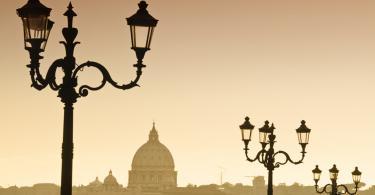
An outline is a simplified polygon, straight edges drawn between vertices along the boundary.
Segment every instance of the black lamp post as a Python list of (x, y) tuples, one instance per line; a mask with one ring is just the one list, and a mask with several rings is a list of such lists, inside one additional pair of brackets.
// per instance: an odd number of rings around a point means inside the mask
[[(333, 195), (337, 195), (344, 194), (354, 195), (358, 192), (359, 186), (358, 186), (360, 182), (362, 173), (358, 170), (358, 167), (355, 167), (355, 169), (352, 173), (353, 183), (354, 181), (355, 187), (355, 192), (351, 193), (346, 185), (337, 185), (337, 180), (339, 171), (336, 167), (336, 165), (334, 165), (330, 170), (329, 168), (330, 178), (332, 183), (325, 185), (319, 192), (318, 182), (320, 178), (322, 172), (316, 164), (316, 168), (312, 170), (315, 183), (315, 186), (316, 192), (320, 194), (325, 193)], [(328, 190), (329, 186), (331, 189), (331, 191)]]
[[(268, 171), (268, 186), (267, 195), (273, 195), (273, 169), (281, 167), (279, 166), (284, 165), (288, 162), (295, 164), (301, 164), (305, 156), (305, 148), (309, 141), (309, 135), (311, 131), (305, 124), (305, 120), (301, 122), (301, 126), (296, 130), (299, 142), (302, 148), (302, 158), (298, 161), (293, 161), (290, 157), (286, 152), (282, 151), (274, 152), (274, 145), (276, 136), (273, 134), (275, 128), (273, 124), (270, 127), (268, 121), (265, 121), (265, 125), (259, 129), (259, 141), (262, 145), (262, 149), (258, 152), (254, 159), (251, 159), (248, 155), (248, 145), (251, 140), (252, 132), (255, 126), (251, 124), (247, 116), (244, 123), (240, 127), (241, 131), (242, 139), (246, 147), (244, 148), (247, 160), (251, 162), (258, 161), (266, 167)], [(280, 162), (276, 162), (276, 156), (281, 154), (285, 156), (285, 160)], [(268, 144), (270, 146), (266, 149)]]
[[(49, 68), (45, 77), (42, 76), (39, 70), (40, 65), (39, 60), (43, 58), (39, 53), (44, 52), (53, 23), (48, 19), (51, 9), (40, 3), (39, 0), (28, 0), (27, 4), (17, 10), (18, 15), (22, 19), (24, 30), (24, 39), (25, 49), (29, 52), (31, 61), (29, 65), (32, 84), (31, 86), (40, 91), (49, 85), (52, 90), (58, 91), (58, 96), (64, 104), (64, 122), (63, 133), (62, 158), (61, 195), (72, 195), (72, 170), (73, 148), (73, 105), (78, 98), (87, 96), (89, 90), (98, 90), (104, 87), (107, 82), (119, 89), (126, 90), (137, 86), (142, 73), (142, 68), (146, 67), (142, 62), (145, 54), (150, 48), (153, 33), (158, 21), (149, 14), (147, 10), (147, 3), (141, 0), (139, 4), (139, 10), (132, 16), (127, 18), (127, 22), (130, 27), (132, 48), (135, 52), (138, 60), (134, 66), (137, 70), (135, 79), (126, 84), (121, 85), (114, 81), (104, 66), (95, 62), (89, 61), (80, 65), (76, 65), (76, 61), (74, 55), (74, 48), (79, 42), (74, 41), (78, 33), (78, 29), (73, 27), (73, 17), (78, 16), (73, 10), (73, 5), (69, 3), (68, 9), (64, 14), (67, 18), (69, 25), (61, 30), (65, 40), (60, 42), (65, 46), (66, 56), (53, 62)], [(100, 85), (96, 86), (82, 85), (78, 86), (79, 79), (78, 74), (84, 67), (94, 67), (102, 73), (103, 79)], [(57, 82), (55, 76), (58, 68), (63, 69), (64, 75), (61, 83)]]

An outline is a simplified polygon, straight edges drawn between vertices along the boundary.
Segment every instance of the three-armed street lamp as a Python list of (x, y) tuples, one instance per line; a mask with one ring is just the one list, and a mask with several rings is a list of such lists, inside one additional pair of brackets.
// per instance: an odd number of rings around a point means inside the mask
[[(89, 61), (80, 65), (76, 65), (76, 61), (74, 55), (74, 48), (79, 42), (74, 41), (78, 33), (78, 29), (73, 27), (73, 17), (77, 16), (70, 2), (68, 9), (64, 14), (67, 18), (69, 25), (61, 30), (65, 40), (60, 42), (65, 46), (66, 56), (53, 62), (49, 68), (45, 77), (42, 76), (39, 70), (40, 65), (39, 60), (43, 58), (39, 53), (44, 52), (50, 32), (54, 23), (48, 18), (52, 10), (40, 3), (39, 0), (28, 0), (27, 4), (17, 10), (18, 15), (22, 19), (24, 31), (24, 39), (25, 49), (29, 52), (31, 61), (27, 67), (30, 68), (30, 73), (32, 84), (31, 86), (40, 91), (49, 85), (52, 90), (58, 91), (58, 96), (64, 104), (64, 122), (63, 133), (62, 158), (61, 195), (72, 195), (72, 170), (73, 148), (73, 105), (79, 97), (84, 97), (88, 95), (89, 90), (98, 90), (104, 87), (107, 82), (119, 89), (126, 90), (137, 86), (142, 73), (142, 68), (146, 67), (142, 62), (146, 51), (150, 50), (150, 46), (154, 29), (158, 21), (148, 13), (147, 8), (148, 4), (144, 1), (140, 1), (139, 6), (139, 10), (133, 15), (127, 19), (127, 23), (130, 27), (132, 48), (135, 51), (138, 62), (133, 66), (137, 68), (135, 79), (127, 84), (120, 85), (112, 79), (109, 73), (103, 65), (95, 62)], [(101, 84), (97, 86), (80, 85), (77, 91), (78, 81), (78, 73), (85, 67), (93, 67), (100, 71), (103, 77)], [(62, 68), (64, 75), (60, 84), (56, 79), (56, 72), (58, 68)]]
[[(248, 155), (248, 145), (251, 140), (252, 132), (255, 126), (251, 124), (247, 116), (244, 123), (240, 127), (241, 131), (242, 139), (246, 147), (244, 148), (247, 160), (251, 162), (258, 161), (265, 166), (268, 170), (268, 186), (267, 195), (273, 195), (273, 171), (274, 169), (286, 164), (288, 162), (295, 164), (301, 164), (305, 156), (305, 148), (309, 141), (309, 135), (311, 131), (305, 124), (305, 121), (301, 121), (301, 126), (296, 130), (298, 137), (299, 143), (302, 148), (302, 156), (301, 160), (297, 161), (293, 161), (290, 157), (288, 153), (281, 151), (275, 152), (274, 147), (275, 139), (276, 137), (273, 132), (275, 128), (273, 124), (270, 127), (268, 121), (265, 121), (265, 125), (259, 129), (259, 141), (262, 145), (262, 149), (258, 152), (254, 159), (251, 159)], [(285, 161), (276, 162), (276, 156), (280, 154), (285, 155)], [(268, 149), (265, 148), (269, 145)]]
[[(337, 185), (337, 180), (339, 171), (336, 167), (336, 165), (334, 165), (330, 170), (329, 168), (330, 177), (332, 184), (329, 184), (325, 185), (321, 191), (319, 191), (318, 182), (320, 178), (322, 172), (318, 167), (316, 164), (316, 168), (312, 170), (315, 183), (315, 186), (316, 192), (320, 194), (325, 193), (332, 195), (336, 195), (345, 194), (354, 195), (358, 192), (359, 186), (358, 186), (360, 182), (362, 173), (358, 170), (358, 167), (355, 167), (355, 169), (352, 173), (352, 178), (355, 185), (355, 192), (351, 193), (346, 185)], [(330, 187), (332, 191), (328, 191), (328, 187)]]

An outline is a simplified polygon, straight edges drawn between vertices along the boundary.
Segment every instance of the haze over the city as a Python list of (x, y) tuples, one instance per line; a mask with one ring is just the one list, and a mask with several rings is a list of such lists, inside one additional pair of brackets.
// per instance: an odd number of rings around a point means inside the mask
[[(275, 124), (276, 150), (286, 150), (295, 161), (300, 158), (300, 148), (295, 131), (303, 118), (312, 130), (304, 164), (298, 165), (287, 164), (274, 172), (274, 183), (314, 185), (311, 171), (317, 163), (323, 171), (322, 183), (329, 182), (328, 169), (337, 164), (340, 183), (352, 183), (351, 173), (357, 165), (363, 173), (362, 181), (369, 185), (375, 184), (374, 150), (375, 126), (373, 119), (375, 115), (375, 58), (375, 0), (237, 0), (225, 1), (203, 0), (148, 0), (148, 9), (159, 21), (151, 47), (144, 60), (146, 67), (139, 83), (141, 87), (126, 91), (118, 90), (108, 86), (97, 92), (91, 92), (88, 97), (79, 99), (75, 105), (74, 124), (74, 152), (73, 185), (88, 184), (97, 176), (104, 178), (112, 168), (119, 183), (126, 185), (133, 155), (147, 139), (154, 120), (160, 135), (160, 139), (172, 152), (178, 177), (178, 185), (219, 183), (222, 169), (224, 182), (250, 184), (249, 176), (266, 176), (267, 172), (262, 164), (246, 162), (238, 126), (243, 123), (245, 116), (249, 116), (258, 130), (267, 119)], [(29, 63), (29, 54), (23, 49), (23, 33), (21, 21), (15, 10), (25, 4), (26, 0), (6, 0), (0, 8), (1, 38), (1, 46), (0, 107), (0, 186), (7, 187), (13, 185), (23, 186), (38, 183), (60, 183), (63, 105), (55, 92), (49, 89), (37, 91), (30, 87), (29, 71), (25, 65)], [(117, 82), (127, 82), (134, 78), (136, 58), (130, 47), (130, 34), (125, 18), (136, 12), (138, 0), (73, 0), (72, 3), (77, 14), (74, 24), (79, 30), (77, 41), (81, 42), (74, 51), (78, 64), (91, 60), (99, 62), (106, 66)], [(66, 18), (62, 15), (65, 11), (69, 1), (40, 0), (52, 9), (51, 18), (55, 23), (41, 65), (43, 74), (54, 60), (65, 56), (65, 51), (59, 41), (63, 40), (61, 29), (66, 26)], [(100, 73), (86, 69), (82, 74), (82, 84), (101, 82)], [(249, 147), (252, 155), (260, 149), (257, 130)]]

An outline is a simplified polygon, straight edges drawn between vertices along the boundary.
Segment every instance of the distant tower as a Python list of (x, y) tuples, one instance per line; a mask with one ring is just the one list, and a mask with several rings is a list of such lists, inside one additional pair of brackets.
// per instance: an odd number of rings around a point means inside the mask
[(132, 163), (132, 168), (129, 173), (128, 189), (138, 190), (139, 189), (144, 192), (155, 192), (177, 187), (177, 173), (174, 169), (174, 161), (172, 156), (170, 152), (167, 147), (162, 144), (159, 140), (159, 136), (154, 123), (152, 128), (149, 134), (149, 140), (138, 149), (134, 156)]
[(223, 185), (223, 171), (225, 170), (224, 167), (219, 166), (220, 171), (220, 175), (219, 179), (220, 181), (220, 185)]

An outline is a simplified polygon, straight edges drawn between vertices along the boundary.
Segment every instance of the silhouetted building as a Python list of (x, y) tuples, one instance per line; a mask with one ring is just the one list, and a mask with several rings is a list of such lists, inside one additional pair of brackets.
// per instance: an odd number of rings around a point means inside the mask
[(195, 187), (191, 188), (187, 187), (188, 188), (176, 188), (164, 191), (162, 194), (163, 195), (226, 195), (225, 193), (221, 191), (217, 188), (209, 188)]
[(157, 130), (155, 128), (155, 122), (149, 134), (149, 140), (138, 149), (135, 154), (132, 163), (132, 168), (129, 173), (128, 189), (133, 190), (145, 192), (158, 192), (178, 187), (177, 186), (177, 173), (174, 169), (174, 161), (172, 156), (170, 152), (167, 147), (160, 142)]
[(123, 186), (118, 183), (116, 178), (115, 177), (112, 172), (112, 170), (111, 169), (106, 177), (105, 176), (104, 182), (101, 182), (97, 176), (94, 181), (90, 182), (87, 186), (81, 186), (73, 188), (73, 194), (75, 195), (79, 194), (80, 195), (92, 194), (99, 195), (108, 195), (112, 193), (116, 193), (117, 194), (121, 192), (125, 192), (126, 190)]
[(113, 170), (110, 170), (108, 176), (104, 179), (103, 186), (106, 191), (117, 191), (121, 188), (123, 187), (118, 183), (116, 178), (113, 176), (112, 171)]
[(99, 179), (97, 176), (96, 179), (92, 182), (88, 183), (90, 184), (86, 186), (89, 188), (96, 189), (101, 188), (103, 184)]
[(265, 181), (264, 176), (256, 176), (255, 178), (254, 176), (253, 183), (252, 181), (254, 187), (256, 187), (261, 188), (266, 186), (266, 185)]
[(266, 183), (264, 177), (265, 176), (256, 176), (258, 177), (254, 177), (253, 181), (253, 185), (252, 194), (266, 194), (267, 189), (266, 188)]

